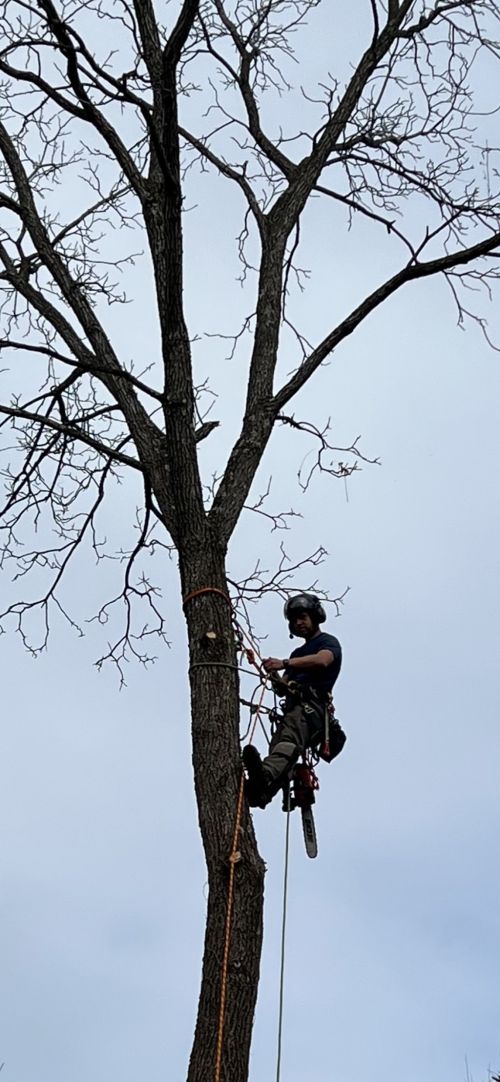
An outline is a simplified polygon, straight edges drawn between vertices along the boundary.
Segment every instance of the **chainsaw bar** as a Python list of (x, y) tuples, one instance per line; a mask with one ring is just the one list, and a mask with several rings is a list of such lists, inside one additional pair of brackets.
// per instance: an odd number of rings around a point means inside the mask
[(318, 851), (316, 831), (312, 807), (301, 807), (302, 824), (303, 829), (306, 852), (309, 858), (314, 859), (317, 855)]

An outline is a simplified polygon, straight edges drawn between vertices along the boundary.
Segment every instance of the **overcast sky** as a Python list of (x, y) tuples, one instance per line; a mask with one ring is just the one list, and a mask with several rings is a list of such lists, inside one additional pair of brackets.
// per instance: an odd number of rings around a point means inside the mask
[[(363, 450), (382, 461), (344, 482), (317, 478), (304, 496), (295, 482), (298, 466), (308, 447), (284, 432), (274, 437), (254, 491), (259, 492), (273, 474), (272, 508), (302, 512), (284, 541), (293, 560), (323, 544), (330, 554), (319, 571), (320, 584), (334, 595), (351, 586), (341, 616), (326, 625), (343, 642), (344, 667), (336, 689), (337, 712), (348, 734), (346, 749), (336, 763), (321, 766), (316, 818), (320, 852), (316, 862), (305, 857), (298, 813), (292, 819), (282, 1079), (321, 1082), (485, 1082), (489, 1070), (500, 1070), (500, 1001), (498, 985), (500, 943), (498, 614), (500, 598), (498, 473), (500, 469), (500, 362), (474, 326), (463, 334), (444, 284), (435, 280), (407, 289), (377, 313), (336, 354), (294, 404), (296, 415), (323, 423), (330, 415), (341, 446), (361, 433)], [(0, 639), (3, 693), (1, 736), (0, 1055), (5, 1082), (132, 1082), (183, 1079), (190, 1050), (199, 984), (205, 901), (205, 873), (192, 790), (186, 652), (175, 563), (165, 559), (156, 576), (162, 581), (171, 643), (152, 670), (129, 667), (126, 688), (119, 693), (115, 672), (92, 667), (106, 642), (91, 625), (83, 641), (56, 618), (49, 652), (34, 662), (11, 634)], [(356, 225), (336, 259), (330, 249), (343, 218), (330, 214), (328, 234), (314, 208), (303, 261), (314, 255), (315, 273), (303, 306), (309, 331), (320, 330), (391, 269), (394, 257), (371, 224)], [(222, 285), (234, 269), (227, 254), (235, 236), (232, 195), (207, 178), (218, 219), (202, 206), (186, 215), (188, 303), (196, 328), (234, 330), (247, 301), (227, 300)], [(252, 1057), (251, 1082), (274, 1078), (278, 1000), (279, 948), (285, 818), (277, 802), (254, 815), (261, 853), (267, 865), (264, 955)], [(206, 367), (227, 393), (213, 413), (224, 422), (220, 433), (202, 449), (208, 477), (237, 429), (243, 363), (225, 361), (225, 347), (211, 340), (196, 348), (200, 374)], [(129, 281), (137, 306), (111, 316), (115, 340), (140, 360), (156, 346), (156, 331), (148, 320), (149, 276), (140, 262)], [(84, 620), (113, 588), (115, 567), (98, 571), (89, 556), (68, 584), (66, 598)], [(235, 574), (247, 571), (259, 554), (271, 567), (281, 538), (247, 518), (236, 532), (231, 565)], [(291, 647), (279, 599), (266, 599), (255, 613), (257, 631), (268, 636), (269, 652), (284, 656)], [(133, 520), (136, 490), (127, 481), (101, 522), (111, 537)], [(492, 329), (500, 339), (499, 321), (492, 308)], [(220, 209), (230, 220), (221, 232)]]

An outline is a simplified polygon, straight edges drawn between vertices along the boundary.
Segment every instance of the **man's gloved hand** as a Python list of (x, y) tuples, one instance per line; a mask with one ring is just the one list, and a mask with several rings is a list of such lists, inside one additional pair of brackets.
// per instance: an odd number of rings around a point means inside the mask
[(274, 691), (280, 696), (286, 695), (288, 690), (288, 679), (285, 675), (280, 676), (278, 671), (286, 669), (285, 660), (272, 657), (263, 659), (262, 666), (267, 675), (270, 676)]
[(284, 660), (273, 657), (265, 658), (262, 663), (264, 668), (267, 673), (272, 674), (276, 673), (285, 668)]
[(270, 676), (274, 690), (279, 695), (285, 695), (287, 692), (287, 678), (279, 676), (279, 671), (285, 669), (284, 660), (272, 657), (263, 659), (262, 666), (267, 675)]

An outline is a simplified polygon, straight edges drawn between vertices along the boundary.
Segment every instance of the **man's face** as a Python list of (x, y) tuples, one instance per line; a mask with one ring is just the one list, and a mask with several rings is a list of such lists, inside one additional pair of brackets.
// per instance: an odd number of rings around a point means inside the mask
[(314, 634), (316, 628), (308, 612), (304, 611), (300, 611), (295, 614), (292, 623), (292, 629), (293, 633), (306, 639), (306, 640)]

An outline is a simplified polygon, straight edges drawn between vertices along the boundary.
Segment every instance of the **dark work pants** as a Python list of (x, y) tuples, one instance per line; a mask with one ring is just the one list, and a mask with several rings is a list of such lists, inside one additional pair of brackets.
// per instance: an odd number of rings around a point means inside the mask
[(310, 701), (294, 700), (286, 707), (283, 719), (278, 725), (270, 743), (269, 753), (263, 760), (263, 767), (274, 789), (278, 789), (280, 782), (285, 780), (286, 776), (306, 747), (316, 745), (323, 737), (325, 720), (325, 705), (315, 700)]

